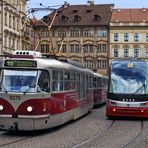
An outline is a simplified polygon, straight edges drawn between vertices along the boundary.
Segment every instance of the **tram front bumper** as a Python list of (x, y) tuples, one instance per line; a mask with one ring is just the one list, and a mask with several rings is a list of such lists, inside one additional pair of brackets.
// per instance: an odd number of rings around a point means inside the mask
[(37, 118), (33, 117), (27, 117), (23, 116), (25, 117), (12, 118), (10, 115), (10, 118), (7, 114), (7, 116), (0, 116), (0, 129), (2, 130), (21, 131), (26, 131), (39, 130), (48, 128), (49, 124), (46, 123), (48, 123), (49, 115), (43, 117), (43, 116)]
[(123, 107), (111, 106), (107, 106), (106, 109), (106, 116), (111, 117), (121, 116), (122, 118), (122, 116), (127, 117), (148, 117), (148, 108), (140, 107), (129, 107), (131, 108), (127, 107)]

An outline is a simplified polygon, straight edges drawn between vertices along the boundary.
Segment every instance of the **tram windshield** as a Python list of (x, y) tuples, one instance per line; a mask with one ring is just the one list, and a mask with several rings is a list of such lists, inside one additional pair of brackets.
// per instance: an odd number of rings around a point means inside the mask
[[(4, 69), (1, 73), (1, 77), (0, 90), (6, 92), (20, 92), (24, 93), (33, 92), (39, 92), (44, 91), (43, 88), (44, 79), (46, 78), (46, 75), (45, 71), (39, 70), (29, 70), (15, 69), (17, 70), (11, 69)], [(49, 77), (48, 78), (49, 80)], [(47, 86), (46, 87), (47, 89)]]
[(127, 61), (114, 61), (111, 66), (111, 73), (110, 84), (109, 91), (110, 93), (119, 94), (148, 94), (147, 79), (147, 65), (145, 62), (139, 61), (133, 61), (131, 62)]

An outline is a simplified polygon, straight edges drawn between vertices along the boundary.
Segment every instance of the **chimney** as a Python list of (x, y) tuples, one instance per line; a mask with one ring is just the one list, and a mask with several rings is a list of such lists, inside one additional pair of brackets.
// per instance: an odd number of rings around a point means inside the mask
[(88, 6), (94, 5), (94, 1), (92, 0), (88, 0), (87, 3)]
[(66, 8), (69, 6), (69, 3), (66, 1), (65, 0), (63, 7)]

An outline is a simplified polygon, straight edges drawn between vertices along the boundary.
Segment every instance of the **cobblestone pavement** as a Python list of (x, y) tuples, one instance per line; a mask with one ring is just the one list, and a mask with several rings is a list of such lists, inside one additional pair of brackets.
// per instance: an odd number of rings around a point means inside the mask
[[(116, 119), (113, 125), (106, 132), (102, 132), (112, 123), (112, 121), (105, 117), (105, 106), (101, 106), (103, 107), (97, 108), (92, 110), (92, 112), (81, 118), (75, 121), (67, 123), (63, 125), (52, 130), (40, 131), (41, 132), (19, 133), (19, 134), (1, 131), (0, 134), (0, 147), (11, 148), (74, 148), (78, 147), (83, 148), (126, 148), (126, 144), (134, 138), (139, 133), (141, 124), (140, 120), (136, 119), (130, 120), (132, 119)], [(143, 121), (144, 125), (144, 129), (140, 138), (135, 141), (130, 145), (127, 147), (134, 148), (144, 148), (148, 147), (148, 120)], [(9, 141), (9, 145), (4, 145), (2, 144), (8, 143)], [(93, 139), (89, 140), (87, 140), (91, 138)], [(104, 134), (99, 135), (102, 133)]]

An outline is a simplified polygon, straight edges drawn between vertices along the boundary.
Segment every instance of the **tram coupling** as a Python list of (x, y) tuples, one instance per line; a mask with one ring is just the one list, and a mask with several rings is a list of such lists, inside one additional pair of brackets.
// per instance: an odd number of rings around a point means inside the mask
[(13, 122), (15, 123), (9, 127), (9, 130), (18, 131), (18, 123), (17, 122)]

